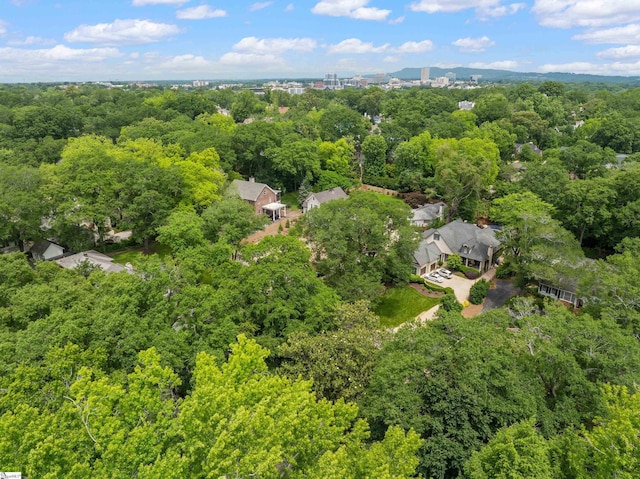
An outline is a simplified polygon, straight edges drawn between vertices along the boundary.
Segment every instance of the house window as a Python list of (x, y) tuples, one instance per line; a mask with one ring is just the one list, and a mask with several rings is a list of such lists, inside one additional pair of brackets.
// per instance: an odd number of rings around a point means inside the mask
[(435, 241), (439, 241), (440, 239), (440, 234), (437, 232), (435, 232), (433, 236)]

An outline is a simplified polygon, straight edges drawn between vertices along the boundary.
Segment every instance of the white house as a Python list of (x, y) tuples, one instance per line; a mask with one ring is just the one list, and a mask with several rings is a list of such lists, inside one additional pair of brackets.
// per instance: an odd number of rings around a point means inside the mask
[(346, 199), (347, 195), (341, 187), (336, 187), (325, 191), (316, 193), (313, 193), (308, 196), (302, 204), (303, 212), (304, 213), (327, 202), (338, 199)]
[(440, 203), (427, 204), (412, 210), (412, 215), (410, 219), (410, 223), (417, 226), (427, 226), (436, 219), (440, 219), (444, 217), (444, 213), (445, 203), (439, 202)]

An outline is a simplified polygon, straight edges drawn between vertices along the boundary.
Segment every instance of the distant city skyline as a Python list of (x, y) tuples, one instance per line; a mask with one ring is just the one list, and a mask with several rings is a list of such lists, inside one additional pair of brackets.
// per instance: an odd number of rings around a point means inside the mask
[(640, 2), (627, 0), (530, 0), (516, 3), (500, 0), (340, 0), (233, 2), (190, 0), (56, 0), (4, 0), (0, 6), (0, 82), (199, 79), (322, 78), (330, 72), (342, 77), (422, 67), (496, 69), (530, 72), (563, 72), (605, 75), (640, 75)]

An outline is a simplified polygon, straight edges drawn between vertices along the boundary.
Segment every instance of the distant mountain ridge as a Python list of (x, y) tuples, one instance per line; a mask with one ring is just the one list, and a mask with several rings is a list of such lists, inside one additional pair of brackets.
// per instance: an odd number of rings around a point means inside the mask
[[(455, 73), (458, 80), (469, 80), (472, 75), (481, 75), (480, 81), (498, 82), (501, 81), (513, 82), (542, 81), (557, 81), (565, 83), (583, 83), (587, 82), (594, 83), (613, 83), (636, 84), (640, 85), (640, 76), (615, 76), (582, 74), (555, 72), (544, 73), (530, 72), (517, 72), (505, 70), (489, 69), (477, 69), (465, 67), (459, 67), (447, 69), (443, 69), (438, 67), (430, 67), (430, 78), (443, 77), (446, 73), (451, 72)], [(389, 73), (390, 76), (404, 80), (420, 80), (421, 68), (404, 68), (398, 72)]]

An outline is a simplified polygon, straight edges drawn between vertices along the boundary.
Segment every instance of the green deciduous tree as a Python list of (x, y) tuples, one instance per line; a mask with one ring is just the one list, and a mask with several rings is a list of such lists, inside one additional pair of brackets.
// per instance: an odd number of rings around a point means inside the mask
[(498, 163), (500, 157), (498, 147), (490, 140), (464, 138), (460, 140), (451, 139), (434, 140), (435, 163), (435, 181), (438, 190), (449, 207), (449, 217), (459, 214), (471, 219), (475, 212), (476, 203), (495, 181), (499, 172)]
[(193, 208), (185, 207), (173, 211), (168, 217), (165, 224), (157, 228), (158, 235), (157, 239), (159, 243), (163, 244), (169, 247), (174, 254), (178, 254), (183, 252), (190, 248), (195, 248), (204, 244), (205, 239), (202, 231), (204, 222), (197, 214)]
[(337, 327), (314, 337), (305, 333), (290, 336), (287, 343), (279, 347), (278, 354), (283, 360), (280, 369), (282, 373), (292, 378), (300, 376), (313, 380), (313, 389), (319, 396), (335, 402), (341, 398), (347, 401), (355, 401), (362, 395), (367, 386), (375, 361), (379, 347), (386, 334), (379, 330), (379, 318), (369, 311), (367, 302), (359, 301), (352, 304), (343, 304), (336, 309), (336, 319)]
[(265, 215), (257, 216), (253, 207), (245, 201), (235, 196), (225, 196), (222, 200), (211, 205), (202, 214), (204, 237), (210, 241), (214, 242), (223, 241), (232, 245), (237, 249), (241, 240), (245, 238), (265, 225), (268, 220)]
[(24, 250), (24, 242), (28, 240), (37, 240), (45, 234), (41, 229), (42, 218), (49, 213), (50, 205), (45, 201), (43, 184), (44, 180), (43, 176), (39, 170), (29, 167), (15, 167), (0, 163), (0, 242), (15, 242), (21, 251)]
[(362, 144), (362, 152), (364, 156), (364, 171), (367, 176), (374, 177), (385, 176), (385, 167), (387, 156), (387, 143), (381, 135), (368, 135), (364, 140)]
[(500, 430), (481, 450), (474, 453), (465, 466), (465, 477), (472, 479), (527, 479), (531, 478), (550, 479), (556, 477), (552, 473), (550, 450), (548, 441), (535, 429), (534, 420), (528, 420)]
[(408, 221), (409, 208), (403, 202), (372, 193), (357, 192), (346, 200), (335, 200), (312, 210), (304, 217), (303, 227), (305, 236), (309, 238), (319, 273), (323, 275), (328, 284), (335, 288), (344, 299), (373, 298), (379, 290), (382, 282), (402, 283), (407, 281), (411, 272), (412, 255), (417, 245), (417, 233)]

